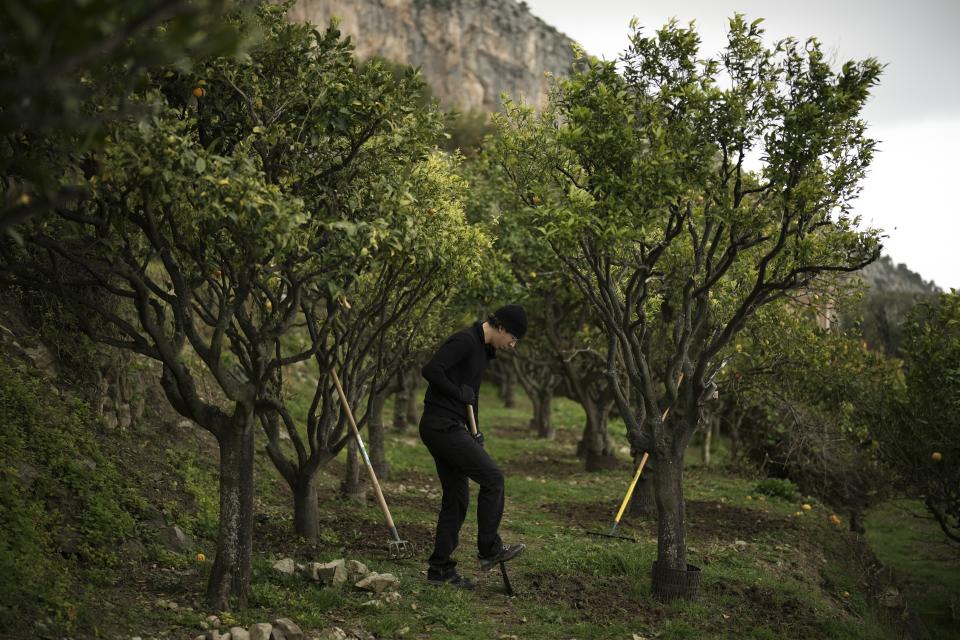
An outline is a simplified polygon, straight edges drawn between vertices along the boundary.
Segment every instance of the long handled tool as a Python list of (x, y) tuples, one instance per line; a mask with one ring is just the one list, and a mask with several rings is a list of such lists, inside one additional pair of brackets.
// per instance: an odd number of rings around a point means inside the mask
[[(631, 482), (628, 487), (626, 494), (614, 519), (613, 523), (609, 532), (607, 533), (592, 531), (587, 531), (588, 534), (598, 536), (614, 538), (637, 542), (634, 538), (624, 536), (616, 535), (616, 531), (618, 527), (623, 514), (633, 494), (635, 487), (646, 464), (649, 458), (649, 454), (645, 452)], [(669, 414), (670, 408), (668, 407), (661, 416), (661, 422), (664, 422)], [(678, 377), (678, 386), (683, 378), (683, 373)]]
[(350, 425), (359, 448), (370, 479), (375, 491), (378, 501), (383, 512), (392, 538), (388, 544), (389, 557), (396, 559), (408, 557), (414, 555), (414, 546), (409, 542), (400, 538), (386, 502), (376, 475), (361, 437), (353, 414), (338, 376), (335, 370), (331, 367), (330, 372), (332, 376), (343, 408), (346, 413)]
[[(514, 592), (507, 573), (505, 562), (500, 562), (499, 566), (504, 586), (505, 593), (509, 596), (513, 596)], [(471, 434), (475, 437), (478, 433), (475, 417), (472, 404), (466, 404)]]

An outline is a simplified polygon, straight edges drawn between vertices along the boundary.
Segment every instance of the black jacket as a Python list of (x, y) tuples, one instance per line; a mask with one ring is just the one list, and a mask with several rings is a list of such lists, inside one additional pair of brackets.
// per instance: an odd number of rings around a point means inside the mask
[(473, 403), (476, 420), (479, 426), (478, 399), (481, 379), (488, 361), (495, 357), (495, 348), (484, 343), (482, 323), (477, 322), (470, 327), (464, 329), (449, 337), (439, 348), (428, 363), (422, 369), (422, 375), (429, 383), (424, 399), (424, 414), (452, 418), (461, 421), (464, 425), (468, 423), (466, 406), (461, 397), (461, 385), (467, 385), (473, 388), (475, 399)]

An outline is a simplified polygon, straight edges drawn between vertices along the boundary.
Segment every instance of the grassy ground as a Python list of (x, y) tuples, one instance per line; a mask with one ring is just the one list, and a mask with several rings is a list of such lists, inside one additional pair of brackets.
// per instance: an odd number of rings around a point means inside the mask
[(960, 546), (950, 543), (931, 519), (920, 502), (905, 500), (886, 502), (869, 513), (866, 521), (868, 541), (880, 560), (896, 572), (904, 585), (907, 600), (912, 610), (921, 617), (932, 636), (938, 638), (960, 638)]
[[(418, 557), (394, 563), (385, 557), (387, 535), (374, 502), (355, 504), (322, 497), (322, 546), (314, 550), (294, 538), (288, 492), (264, 455), (258, 453), (256, 554), (250, 607), (225, 620), (246, 625), (285, 615), (313, 634), (334, 625), (387, 638), (508, 638), (541, 639), (660, 638), (894, 638), (899, 636), (879, 622), (862, 579), (861, 550), (844, 528), (830, 525), (827, 511), (814, 502), (812, 511), (802, 512), (799, 504), (776, 498), (757, 499), (756, 480), (697, 465), (692, 453), (686, 475), (689, 560), (704, 571), (700, 601), (663, 605), (651, 599), (649, 569), (657, 551), (654, 525), (626, 517), (620, 530), (638, 539), (638, 544), (588, 536), (584, 531), (608, 528), (630, 476), (625, 451), (621, 468), (587, 475), (573, 453), (583, 416), (576, 405), (562, 400), (556, 405), (557, 440), (548, 442), (531, 437), (525, 426), (531, 412), (520, 397), (517, 409), (506, 410), (487, 387), (482, 396), (482, 425), (490, 452), (507, 473), (507, 505), (501, 532), (507, 542), (525, 541), (528, 552), (510, 566), (516, 597), (505, 596), (498, 572), (480, 573), (475, 563), (476, 515), (467, 516), (458, 553), (462, 571), (481, 582), (474, 593), (425, 583), (425, 557), (430, 554), (439, 490), (431, 459), (414, 432), (389, 434), (388, 455), (393, 471), (384, 488), (401, 535), (417, 544)], [(103, 597), (114, 604), (104, 620), (105, 636), (193, 637), (205, 615), (201, 598), (209, 562), (197, 563), (191, 555), (160, 555), (133, 580)], [(370, 596), (347, 588), (323, 588), (271, 571), (272, 562), (287, 555), (301, 561), (327, 561), (342, 557), (364, 561), (374, 571), (395, 573), (401, 580), (401, 600), (376, 610), (364, 605)], [(338, 459), (318, 479), (321, 496), (334, 496), (343, 466)], [(213, 459), (191, 470), (191, 484), (213, 481)], [(154, 606), (157, 598), (177, 601), (176, 612)], [(201, 539), (198, 550), (212, 557), (213, 541)], [(619, 445), (625, 447), (621, 427), (615, 427)]]

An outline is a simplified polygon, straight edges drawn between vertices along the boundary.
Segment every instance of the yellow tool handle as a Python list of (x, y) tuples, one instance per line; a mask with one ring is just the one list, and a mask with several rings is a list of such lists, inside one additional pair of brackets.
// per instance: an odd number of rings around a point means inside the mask
[[(618, 512), (615, 518), (614, 528), (618, 525), (627, 505), (631, 498), (636, 484), (649, 457), (649, 453), (645, 452), (630, 485)], [(661, 416), (661, 422), (665, 421), (671, 409), (668, 407)], [(679, 378), (678, 383), (684, 378), (682, 373)]]
[(615, 522), (619, 523), (622, 516), (632, 495), (634, 488), (649, 457), (649, 454), (645, 452), (643, 456), (622, 503), (615, 518)]

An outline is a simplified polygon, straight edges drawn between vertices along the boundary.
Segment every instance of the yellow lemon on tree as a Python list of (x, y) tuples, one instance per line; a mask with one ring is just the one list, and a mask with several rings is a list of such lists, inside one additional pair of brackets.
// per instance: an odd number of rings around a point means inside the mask
[(931, 456), (932, 460), (936, 462), (938, 462), (942, 460), (942, 454), (939, 452), (933, 452)]
[(835, 514), (831, 514), (830, 518), (829, 519), (832, 524), (837, 525), (841, 524), (841, 519)]
[(206, 559), (205, 554), (197, 552), (196, 557), (196, 561), (199, 562), (205, 562)]
[(812, 510), (812, 506), (810, 504), (806, 503), (805, 503), (802, 505), (802, 509), (805, 511), (810, 511)]

